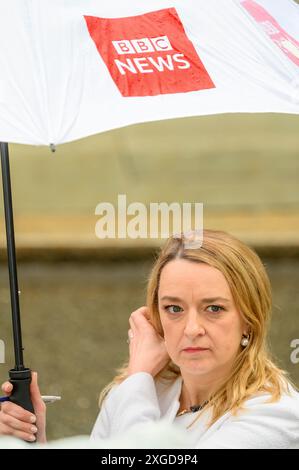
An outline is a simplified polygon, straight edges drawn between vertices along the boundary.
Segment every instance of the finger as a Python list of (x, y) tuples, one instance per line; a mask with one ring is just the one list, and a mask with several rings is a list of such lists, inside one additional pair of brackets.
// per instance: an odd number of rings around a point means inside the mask
[(145, 307), (142, 307), (137, 310), (133, 312), (132, 313), (130, 317), (133, 321), (135, 325), (136, 326), (141, 325), (139, 326), (144, 326), (144, 325), (149, 323), (148, 318), (148, 314), (144, 308)]
[(148, 307), (146, 306), (142, 307), (141, 308), (141, 312), (149, 321), (150, 317), (150, 311)]
[(142, 316), (146, 319), (149, 324), (153, 326), (152, 323), (152, 319), (150, 315), (150, 309), (147, 307), (143, 307), (145, 308), (142, 308), (141, 312), (140, 312)]
[(8, 426), (7, 426), (3, 424), (1, 425), (0, 426), (0, 435), (13, 436), (13, 437), (21, 439), (28, 442), (32, 442), (36, 440), (36, 436), (35, 435), (31, 433), (27, 433), (22, 431), (18, 431), (14, 430)]
[(1, 389), (2, 387), (2, 390), (7, 396), (10, 395), (13, 389), (13, 385), (9, 382), (7, 381), (3, 383)]
[(128, 337), (130, 340), (137, 336), (138, 332), (133, 320), (131, 319), (129, 319), (130, 329), (128, 331)]
[(129, 319), (130, 330), (131, 329), (134, 334), (134, 330), (136, 330), (136, 325), (133, 318), (131, 316)]
[(131, 328), (130, 330), (129, 328), (128, 333), (128, 338), (131, 340), (134, 336), (134, 334)]
[(36, 413), (40, 413), (44, 411), (46, 407), (41, 397), (40, 388), (39, 390), (38, 381), (38, 376), (37, 372), (32, 372), (32, 378), (30, 386), (30, 392), (33, 406)]
[(13, 435), (14, 435), (14, 437), (21, 439), (28, 442), (32, 442), (36, 441), (36, 436), (35, 434), (31, 434), (25, 433), (21, 431), (15, 431)]
[(140, 316), (140, 315), (147, 316), (149, 315), (149, 311), (148, 307), (144, 306), (143, 306), (139, 308), (134, 311), (133, 311), (131, 315), (135, 317)]
[(29, 423), (33, 423), (37, 420), (36, 419), (35, 415), (24, 409), (18, 405), (14, 403), (10, 402), (3, 402), (1, 408), (1, 412), (5, 414), (9, 415), (19, 420)]
[(138, 316), (138, 314), (136, 314), (136, 310), (134, 313), (133, 311), (129, 318), (130, 327), (131, 327), (133, 331), (137, 329), (140, 324)]
[(131, 341), (134, 337), (134, 335), (131, 329), (129, 329), (128, 332), (128, 334), (127, 342), (130, 346)]
[(133, 320), (138, 320), (140, 318), (145, 318), (146, 312), (146, 307), (141, 307), (131, 313), (131, 318), (135, 319)]
[(33, 434), (37, 432), (37, 427), (31, 423), (21, 421), (21, 420), (17, 419), (10, 415), (3, 413), (1, 417), (1, 422), (5, 425), (10, 428), (14, 431), (19, 431), (23, 432), (27, 434)]

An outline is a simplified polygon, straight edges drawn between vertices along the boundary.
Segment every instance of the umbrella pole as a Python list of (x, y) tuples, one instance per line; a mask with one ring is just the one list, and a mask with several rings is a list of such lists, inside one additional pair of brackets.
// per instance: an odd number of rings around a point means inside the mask
[(10, 380), (14, 387), (11, 395), (10, 400), (18, 404), (33, 413), (33, 408), (30, 397), (30, 391), (31, 373), (30, 369), (25, 368), (23, 361), (23, 352), (20, 313), (16, 257), (14, 231), (13, 212), (10, 175), (9, 160), (9, 155), (8, 144), (1, 142), (0, 146), (3, 189), (5, 220), (6, 232), (10, 290), (11, 300), (12, 316), (13, 334), (15, 358), (15, 368), (9, 371)]
[(18, 284), (16, 258), (13, 213), (11, 189), (8, 143), (0, 143), (2, 174), (5, 216), (6, 234), (9, 275), (11, 302), (13, 331), (15, 358), (15, 370), (24, 370), (21, 327)]

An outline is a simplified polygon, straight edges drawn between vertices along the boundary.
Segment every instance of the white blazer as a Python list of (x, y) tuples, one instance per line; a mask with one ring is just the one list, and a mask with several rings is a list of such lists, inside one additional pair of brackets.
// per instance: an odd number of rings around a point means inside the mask
[(130, 376), (120, 384), (114, 386), (105, 399), (90, 436), (92, 440), (112, 438), (122, 436), (135, 425), (150, 423), (162, 420), (184, 429), (187, 437), (188, 447), (193, 448), (220, 449), (271, 448), (276, 449), (299, 448), (299, 393), (290, 386), (291, 396), (284, 394), (277, 403), (265, 403), (270, 398), (270, 394), (256, 395), (245, 402), (246, 410), (235, 417), (229, 411), (221, 417), (208, 429), (206, 425), (211, 415), (211, 410), (204, 411), (199, 419), (190, 429), (185, 429), (196, 417), (198, 413), (189, 413), (176, 417), (180, 405), (179, 400), (181, 391), (182, 381), (181, 377), (167, 384), (157, 381), (148, 373), (140, 372)]

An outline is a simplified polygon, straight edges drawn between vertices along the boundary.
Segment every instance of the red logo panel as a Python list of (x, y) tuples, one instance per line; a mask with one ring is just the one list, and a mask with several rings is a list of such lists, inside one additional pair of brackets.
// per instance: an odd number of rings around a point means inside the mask
[(162, 94), (180, 93), (215, 88), (214, 84), (191, 42), (186, 35), (184, 28), (175, 9), (170, 8), (131, 17), (119, 18), (102, 18), (85, 16), (88, 30), (118, 89), (123, 97), (144, 96), (150, 96)]

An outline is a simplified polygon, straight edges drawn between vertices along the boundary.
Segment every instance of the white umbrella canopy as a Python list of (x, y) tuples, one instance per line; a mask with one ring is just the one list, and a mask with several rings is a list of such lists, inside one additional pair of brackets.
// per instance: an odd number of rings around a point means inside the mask
[(39, 145), (59, 144), (111, 129), (135, 123), (187, 116), (237, 112), (256, 112), (299, 113), (299, 6), (292, 0), (150, 0), (111, 1), (86, 0), (11, 0), (0, 4), (0, 141)]

